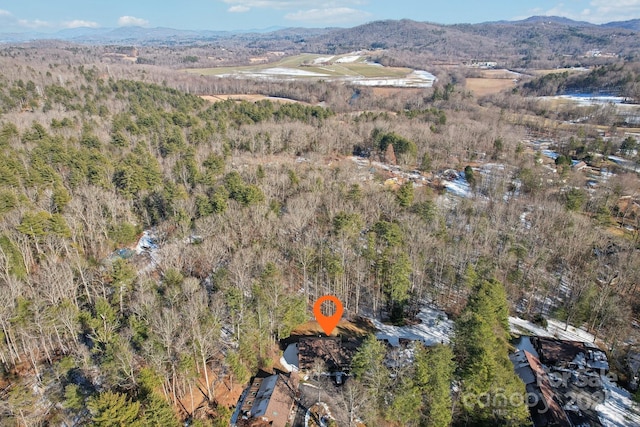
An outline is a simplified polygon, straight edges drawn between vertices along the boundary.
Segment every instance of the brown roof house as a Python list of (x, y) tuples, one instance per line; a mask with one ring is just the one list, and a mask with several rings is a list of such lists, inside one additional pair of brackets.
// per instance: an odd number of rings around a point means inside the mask
[(557, 367), (580, 368), (598, 371), (604, 373), (609, 371), (609, 366), (606, 354), (595, 345), (591, 343), (577, 341), (561, 340), (553, 338), (541, 337), (531, 337), (532, 344), (539, 355), (542, 362), (548, 365)]
[(358, 344), (353, 341), (344, 341), (339, 337), (329, 337), (305, 337), (300, 339), (298, 343), (298, 348), (299, 366), (300, 370), (308, 372), (312, 370), (317, 360), (321, 360), (326, 366), (329, 372), (343, 371), (347, 372), (350, 370), (351, 360)]
[(534, 426), (537, 427), (571, 427), (572, 423), (558, 401), (547, 374), (542, 365), (537, 357), (525, 350), (518, 350), (511, 358), (513, 364), (516, 372), (525, 384), (528, 398), (528, 404)]
[(241, 427), (256, 427), (261, 426), (284, 427), (288, 425), (291, 412), (295, 401), (297, 386), (292, 378), (279, 373), (263, 377), (256, 376), (241, 398), (240, 409), (236, 420), (232, 420), (232, 424)]

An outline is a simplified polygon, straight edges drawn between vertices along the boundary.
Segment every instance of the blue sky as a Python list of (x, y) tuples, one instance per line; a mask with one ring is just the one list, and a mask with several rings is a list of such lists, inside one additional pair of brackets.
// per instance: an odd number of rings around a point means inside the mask
[(352, 26), (376, 20), (409, 18), (415, 20), (448, 24), (520, 19), (534, 15), (556, 15), (597, 23), (640, 18), (640, 0), (565, 0), (561, 1), (499, 0), (312, 0), (183, 0), (177, 1), (145, 0), (0, 0), (0, 32), (21, 32), (35, 30), (45, 32), (51, 32), (66, 28), (89, 27), (113, 27), (137, 25), (147, 27), (169, 27), (181, 29), (210, 30), (262, 29), (275, 26), (302, 27)]

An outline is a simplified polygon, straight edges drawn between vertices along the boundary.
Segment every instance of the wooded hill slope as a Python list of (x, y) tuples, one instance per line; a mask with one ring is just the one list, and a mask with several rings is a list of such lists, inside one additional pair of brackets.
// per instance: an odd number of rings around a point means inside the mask
[[(398, 369), (398, 382), (357, 379), (352, 383), (372, 404), (357, 415), (375, 425), (384, 419), (396, 425), (418, 424), (434, 417), (463, 424), (471, 414), (487, 424), (523, 419), (522, 406), (500, 411), (441, 413), (447, 402), (431, 414), (432, 390), (448, 389), (423, 369), (431, 356), (442, 366), (446, 383), (455, 378), (478, 392), (502, 384), (521, 388), (503, 368), (508, 347), (505, 320), (509, 308), (523, 316), (551, 314), (589, 328), (613, 343), (625, 336), (638, 309), (637, 290), (640, 267), (637, 233), (611, 233), (612, 216), (627, 215), (615, 202), (638, 186), (636, 175), (619, 175), (592, 192), (584, 190), (585, 177), (567, 167), (554, 174), (522, 143), (530, 131), (497, 108), (483, 107), (453, 85), (430, 92), (411, 92), (400, 107), (387, 111), (364, 111), (350, 101), (356, 89), (342, 86), (326, 97), (326, 106), (228, 101), (211, 104), (180, 89), (204, 80), (151, 69), (73, 63), (87, 52), (46, 50), (52, 63), (42, 64), (43, 51), (16, 49), (2, 59), (0, 82), (0, 359), (1, 375), (0, 425), (82, 424), (109, 425), (109, 414), (117, 413), (122, 425), (175, 425), (192, 416), (201, 425), (226, 425), (229, 414), (221, 392), (244, 384), (258, 368), (270, 369), (279, 356), (278, 340), (288, 336), (294, 326), (311, 318), (310, 305), (320, 295), (331, 293), (343, 300), (347, 316), (380, 316), (401, 323), (424, 302), (435, 303), (469, 327), (453, 348), (457, 363), (452, 367), (449, 349), (422, 353), (422, 367)], [(355, 148), (381, 161), (391, 146), (400, 168), (410, 171), (418, 168), (433, 181), (431, 186), (383, 185), (390, 173), (360, 166), (350, 158)], [(448, 169), (464, 172), (471, 188), (467, 198), (445, 195), (438, 174)], [(144, 229), (154, 234), (157, 246), (150, 255), (129, 256)], [(484, 381), (465, 353), (482, 353), (493, 381)], [(604, 152), (595, 132), (583, 127), (575, 136)], [(335, 87), (310, 82), (308, 92), (321, 96)], [(273, 90), (288, 90), (295, 86), (271, 83)], [(345, 388), (335, 398), (348, 400)]]
[[(206, 31), (198, 32), (162, 28), (148, 29), (136, 28), (67, 30), (56, 34), (8, 34), (0, 36), (5, 42), (12, 43), (39, 40), (61, 40), (80, 44), (137, 46), (143, 50), (161, 46), (179, 49), (205, 48), (210, 56), (226, 56), (225, 50), (233, 50), (236, 57), (247, 59), (251, 56), (273, 51), (282, 51), (292, 54), (306, 52), (328, 54), (341, 54), (354, 51), (384, 49), (391, 51), (387, 59), (399, 65), (418, 66), (425, 64), (471, 61), (494, 61), (511, 68), (550, 68), (560, 65), (566, 66), (602, 64), (601, 54), (611, 55), (628, 60), (636, 60), (640, 49), (638, 20), (597, 25), (555, 17), (532, 17), (521, 21), (505, 21), (470, 24), (443, 25), (435, 23), (398, 20), (377, 21), (347, 29), (337, 28), (316, 29), (292, 28), (256, 33), (239, 33)], [(155, 58), (156, 63), (163, 63), (161, 58)], [(185, 66), (198, 66), (187, 62)]]

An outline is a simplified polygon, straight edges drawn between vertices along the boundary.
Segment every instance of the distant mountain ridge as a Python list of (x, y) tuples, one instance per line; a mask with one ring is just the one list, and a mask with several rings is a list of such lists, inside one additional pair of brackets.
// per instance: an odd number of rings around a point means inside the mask
[(16, 43), (43, 40), (56, 40), (80, 43), (94, 43), (98, 44), (121, 43), (161, 44), (164, 42), (212, 40), (231, 37), (244, 34), (264, 34), (287, 30), (287, 27), (270, 27), (266, 29), (241, 30), (233, 31), (195, 30), (184, 30), (162, 27), (150, 27), (129, 26), (114, 28), (99, 28), (81, 27), (70, 29), (65, 29), (52, 33), (27, 32), (23, 33), (0, 33), (0, 42), (9, 43)]
[(598, 25), (560, 17), (534, 16), (523, 20), (449, 25), (414, 21), (409, 19), (376, 21), (350, 28), (289, 28), (248, 31), (211, 31), (179, 30), (168, 28), (123, 27), (114, 29), (100, 28), (80, 28), (64, 30), (51, 34), (0, 34), (0, 43), (17, 43), (40, 40), (53, 40), (78, 44), (142, 46), (172, 46), (176, 47), (214, 44), (232, 50), (241, 46), (261, 52), (282, 51), (291, 54), (305, 53), (338, 54), (364, 50), (383, 50), (374, 58), (385, 65), (402, 66), (425, 66), (465, 62), (492, 62), (504, 67), (521, 68), (557, 66), (580, 66), (586, 62), (593, 64), (623, 58), (630, 61), (640, 61), (640, 19)]
[(571, 26), (585, 26), (594, 27), (599, 25), (583, 21), (576, 21), (569, 18), (557, 16), (541, 16), (532, 16), (522, 20), (510, 21), (502, 21), (507, 23), (516, 24), (523, 24), (550, 23)]
[(533, 16), (520, 20), (506, 21), (508, 20), (494, 21), (490, 21), (482, 24), (556, 24), (577, 27), (586, 27), (619, 28), (633, 30), (640, 30), (640, 19), (635, 19), (623, 21), (616, 21), (600, 24), (596, 24), (585, 21), (577, 21), (569, 18), (557, 16), (541, 16)]
[(600, 25), (606, 28), (622, 28), (636, 31), (640, 31), (640, 19), (632, 19), (632, 20), (613, 22)]
[(160, 27), (150, 28), (134, 26), (130, 27), (108, 28), (94, 28), (82, 27), (71, 29), (66, 29), (53, 33), (18, 33), (0, 34), (0, 42), (23, 42), (41, 40), (57, 40), (81, 43), (93, 43), (102, 44), (123, 42), (134, 43), (148, 43), (153, 42), (160, 43), (164, 41), (212, 39), (223, 37), (233, 33), (222, 31), (206, 31), (182, 30)]
[(187, 30), (159, 27), (150, 28), (141, 27), (97, 28), (83, 27), (63, 30), (53, 33), (28, 32), (22, 33), (0, 33), (0, 42), (9, 43), (16, 43), (39, 40), (57, 40), (81, 43), (94, 43), (98, 44), (119, 43), (161, 44), (165, 42), (184, 42), (210, 40), (216, 40), (250, 34), (277, 36), (305, 35), (309, 36), (334, 32), (339, 33), (348, 32), (354, 28), (365, 29), (377, 26), (389, 26), (391, 22), (402, 23), (408, 28), (413, 27), (418, 31), (425, 26), (442, 29), (495, 26), (522, 26), (551, 24), (555, 25), (578, 28), (605, 29), (620, 29), (636, 31), (640, 31), (640, 19), (607, 23), (599, 25), (557, 16), (533, 16), (522, 20), (488, 22), (477, 24), (459, 24), (445, 25), (434, 23), (405, 20), (391, 21), (377, 21), (351, 28), (299, 28), (273, 27), (262, 29), (227, 31), (203, 30)]

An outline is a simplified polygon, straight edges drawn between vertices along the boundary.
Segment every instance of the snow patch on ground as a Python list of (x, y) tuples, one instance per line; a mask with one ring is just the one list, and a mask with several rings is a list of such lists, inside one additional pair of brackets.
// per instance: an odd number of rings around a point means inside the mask
[(464, 173), (459, 173), (456, 179), (451, 181), (447, 180), (443, 181), (444, 187), (451, 193), (457, 196), (465, 198), (470, 198), (472, 194), (471, 189), (469, 184), (465, 178)]
[(426, 71), (422, 70), (416, 70), (410, 75), (413, 75), (417, 77), (425, 80), (429, 80), (433, 82), (437, 80), (436, 76)]
[(364, 86), (383, 86), (394, 87), (417, 88), (431, 88), (437, 79), (434, 75), (426, 71), (417, 70), (414, 71), (404, 78), (371, 79), (367, 78), (363, 79), (357, 79), (351, 80), (351, 83)]
[(145, 230), (139, 240), (136, 246), (135, 252), (139, 255), (145, 253), (152, 253), (157, 251), (158, 247), (155, 236), (151, 230)]
[(606, 104), (620, 104), (626, 101), (628, 99), (624, 97), (614, 96), (602, 96), (596, 95), (587, 94), (583, 95), (561, 95), (552, 97), (552, 99), (560, 99), (569, 100), (585, 106), (599, 105)]
[(597, 406), (596, 409), (600, 421), (604, 427), (625, 427), (640, 426), (640, 407), (633, 401), (629, 392), (619, 387), (604, 375), (602, 378), (603, 384), (606, 394), (606, 399), (604, 403)]
[(623, 158), (616, 156), (611, 155), (607, 157), (609, 158), (608, 159), (613, 161), (614, 162), (619, 164), (622, 163), (626, 162), (627, 160)]
[(324, 77), (328, 76), (327, 74), (317, 73), (309, 71), (297, 69), (280, 67), (266, 69), (256, 74), (261, 75), (275, 75), (296, 76), (319, 77)]
[(328, 57), (319, 57), (315, 59), (314, 58), (313, 64), (322, 64), (330, 62), (334, 57), (335, 56), (330, 56)]
[(360, 56), (358, 55), (353, 55), (349, 56), (345, 56), (340, 58), (335, 61), (337, 63), (351, 63), (355, 62), (360, 59)]
[[(280, 67), (274, 67), (260, 70), (240, 71), (216, 75), (220, 78), (236, 78), (268, 80), (289, 81), (298, 78), (311, 77), (332, 78), (332, 81), (338, 81), (351, 84), (376, 87), (376, 86), (389, 87), (412, 88), (431, 88), (437, 79), (433, 74), (423, 70), (415, 70), (403, 78), (375, 78), (335, 76), (335, 70), (326, 69), (333, 74), (327, 74), (294, 68)], [(337, 63), (352, 63), (360, 59), (362, 56), (347, 56), (334, 61)], [(322, 57), (314, 59), (313, 64), (318, 65), (326, 64), (328, 62), (322, 62), (334, 57)], [(382, 66), (380, 63), (375, 66)]]
[(454, 328), (453, 321), (449, 320), (447, 316), (443, 311), (429, 307), (423, 307), (417, 316), (421, 323), (413, 325), (398, 327), (399, 326), (386, 325), (376, 319), (370, 319), (377, 329), (376, 338), (380, 340), (386, 340), (393, 346), (399, 346), (399, 340), (404, 339), (423, 342), (426, 346), (431, 346), (442, 343), (448, 344), (453, 333)]
[(544, 337), (555, 338), (572, 341), (590, 342), (590, 343), (594, 342), (594, 336), (586, 331), (569, 325), (565, 332), (565, 323), (554, 319), (548, 319), (548, 326), (546, 329), (529, 321), (519, 318), (513, 317), (509, 317), (511, 332), (518, 333), (522, 333)]
[(149, 261), (146, 266), (143, 267), (138, 270), (138, 274), (146, 274), (154, 271), (157, 267), (160, 259), (158, 239), (153, 230), (145, 230), (139, 240), (136, 246), (135, 251), (137, 255), (145, 254), (149, 256)]

